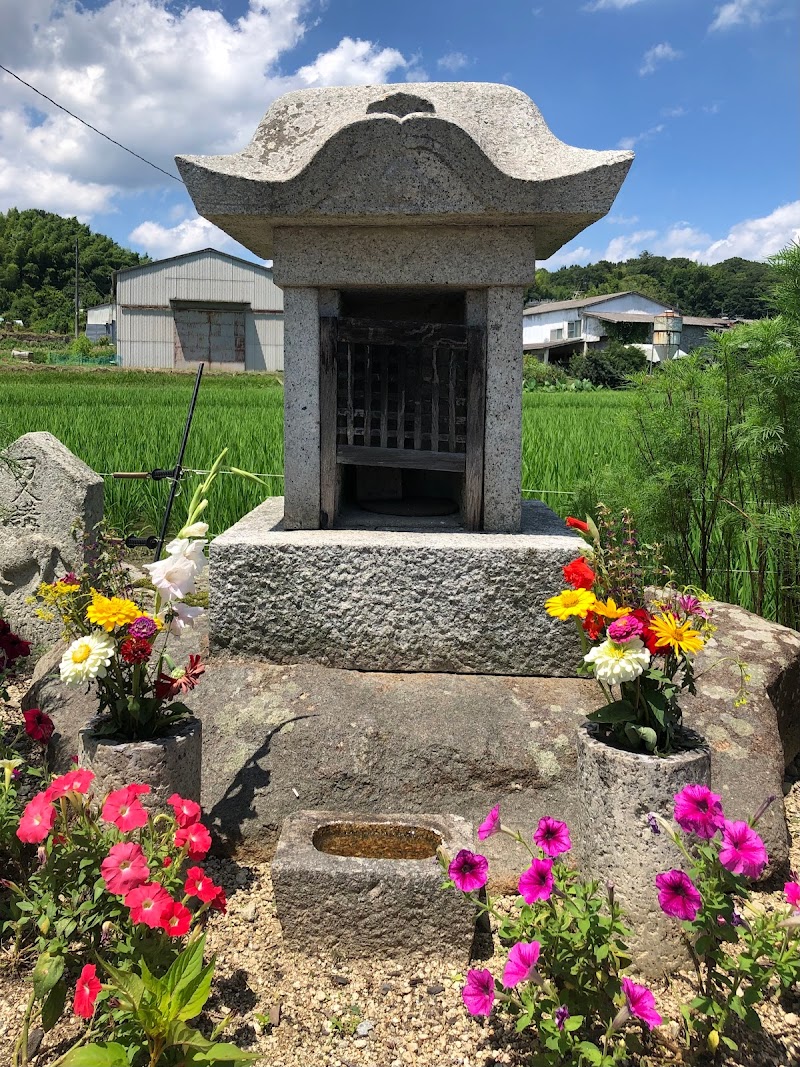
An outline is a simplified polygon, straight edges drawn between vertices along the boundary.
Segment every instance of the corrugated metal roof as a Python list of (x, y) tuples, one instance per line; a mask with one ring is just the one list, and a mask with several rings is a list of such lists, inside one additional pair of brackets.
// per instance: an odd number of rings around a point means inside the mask
[(529, 307), (524, 310), (523, 315), (529, 315), (588, 306), (622, 296), (635, 295), (641, 296), (647, 299), (651, 299), (636, 291), (626, 291), (621, 292), (564, 301), (544, 302)]
[(271, 275), (273, 269), (260, 263), (227, 253), (209, 247), (146, 263), (138, 264), (125, 268), (121, 268), (113, 272), (115, 277), (120, 274), (140, 270), (146, 270), (170, 262), (187, 258), (205, 253), (209, 253), (265, 271)]
[[(634, 312), (629, 313), (598, 311), (589, 311), (587, 315), (604, 321), (617, 322), (652, 323), (656, 317), (656, 313)], [(663, 313), (657, 313), (659, 315)]]

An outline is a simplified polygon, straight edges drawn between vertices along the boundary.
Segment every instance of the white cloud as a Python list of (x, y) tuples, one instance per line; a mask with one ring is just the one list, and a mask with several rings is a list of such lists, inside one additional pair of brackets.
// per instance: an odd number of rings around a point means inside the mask
[(687, 109), (682, 106), (678, 105), (679, 106), (669, 107), (662, 109), (661, 114), (665, 117), (673, 119), (683, 117), (688, 114)]
[(764, 20), (767, 10), (771, 5), (772, 0), (727, 0), (729, 1), (716, 7), (714, 19), (708, 28), (712, 31), (723, 30), (742, 25), (758, 25)]
[(437, 60), (437, 65), (441, 68), (450, 72), (455, 73), (469, 65), (470, 61), (467, 55), (462, 52), (454, 51), (444, 55)]
[(662, 42), (652, 47), (645, 52), (642, 59), (642, 63), (639, 69), (639, 74), (642, 76), (653, 73), (660, 64), (681, 58), (683, 53), (675, 49), (667, 42)]
[[(315, 86), (403, 80), (412, 64), (397, 50), (348, 37), (295, 72), (285, 60), (306, 32), (306, 19), (316, 0), (249, 0), (242, 16), (228, 19), (220, 10), (209, 10), (207, 0), (188, 0), (182, 7), (167, 0), (103, 0), (92, 7), (63, 0), (1, 0), (5, 63), (31, 84), (165, 170), (175, 173), (173, 157), (176, 153), (226, 153), (244, 148), (270, 102), (286, 90)], [(63, 213), (87, 215), (112, 209), (115, 197), (130, 191), (174, 185), (167, 178), (118, 149), (1, 72), (0, 163), (2, 203), (23, 207), (37, 206)]]
[(646, 247), (649, 249), (649, 242), (658, 235), (656, 230), (639, 230), (631, 234), (613, 238), (609, 243), (605, 251), (599, 258), (614, 262), (618, 262), (637, 256), (642, 249)]
[(588, 11), (617, 10), (622, 10), (641, 2), (641, 0), (590, 0), (592, 1), (584, 6), (584, 10)]
[(165, 258), (210, 247), (236, 254), (243, 254), (249, 258), (251, 254), (244, 250), (226, 234), (208, 221), (196, 216), (184, 220), (171, 227), (167, 227), (152, 221), (144, 221), (129, 234), (129, 239), (136, 248), (140, 248), (153, 258)]
[(664, 123), (660, 123), (651, 127), (637, 135), (623, 138), (619, 141), (617, 147), (626, 150), (632, 150), (637, 143), (649, 140), (661, 133), (665, 127)]
[(565, 266), (569, 266), (577, 264), (586, 264), (593, 261), (593, 253), (590, 248), (583, 246), (562, 250), (556, 253), (548, 259), (537, 264), (537, 269), (543, 268), (549, 271), (553, 271)]
[(632, 225), (638, 222), (639, 220), (638, 216), (608, 215), (603, 221), (608, 224), (621, 225)]

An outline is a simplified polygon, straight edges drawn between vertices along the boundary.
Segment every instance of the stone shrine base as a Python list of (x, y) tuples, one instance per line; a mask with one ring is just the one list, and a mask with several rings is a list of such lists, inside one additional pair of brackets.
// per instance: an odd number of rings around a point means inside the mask
[(546, 615), (544, 601), (564, 589), (562, 566), (581, 553), (581, 541), (565, 530), (563, 521), (538, 500), (522, 503), (522, 532), (517, 534), (467, 533), (449, 518), (407, 519), (354, 511), (344, 515), (345, 528), (288, 532), (283, 525), (283, 498), (270, 498), (211, 543), (209, 596), (210, 648), (255, 654), (274, 663), (309, 662), (362, 671), (404, 671), (553, 676), (573, 676), (580, 651), (575, 628)]
[[(212, 655), (200, 684), (185, 699), (203, 723), (203, 805), (207, 822), (224, 848), (246, 856), (270, 856), (286, 816), (307, 808), (368, 814), (391, 812), (457, 814), (477, 826), (498, 801), (505, 824), (529, 833), (544, 814), (567, 820), (578, 857), (583, 850), (579, 817), (582, 801), (577, 788), (577, 734), (586, 713), (599, 705), (596, 683), (583, 679), (444, 674), (365, 673), (305, 664), (278, 666), (252, 658)], [(782, 800), (783, 769), (800, 751), (800, 634), (728, 605), (716, 605), (717, 643), (698, 657), (698, 696), (685, 702), (685, 723), (706, 737), (711, 751), (711, 786), (721, 796), (729, 819), (748, 819), (769, 793), (778, 798), (759, 826), (775, 870), (788, 864), (788, 839)], [(61, 684), (57, 670), (59, 648), (40, 663), (24, 707), (40, 707), (54, 718), (56, 770), (69, 770), (79, 730), (96, 710), (90, 693)], [(514, 887), (526, 857), (502, 834), (480, 843), (489, 859), (494, 883)], [(733, 707), (740, 676), (732, 659), (738, 654), (747, 663), (751, 678), (747, 705)], [(202, 632), (174, 642), (170, 648), (178, 663), (204, 648)]]

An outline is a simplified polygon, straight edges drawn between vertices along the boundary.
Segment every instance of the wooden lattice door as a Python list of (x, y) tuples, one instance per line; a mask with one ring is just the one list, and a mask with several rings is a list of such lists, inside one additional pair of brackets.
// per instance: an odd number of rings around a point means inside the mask
[(468, 529), (481, 529), (483, 496), (483, 452), (485, 397), (485, 332), (483, 328), (451, 324), (400, 322), (345, 318), (321, 319), (320, 421), (321, 525), (332, 526), (335, 519), (338, 466), (348, 465), (456, 472), (464, 474), (463, 518)]

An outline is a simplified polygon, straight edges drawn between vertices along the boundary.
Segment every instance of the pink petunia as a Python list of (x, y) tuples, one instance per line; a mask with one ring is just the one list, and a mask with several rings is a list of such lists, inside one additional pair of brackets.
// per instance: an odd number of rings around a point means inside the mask
[(704, 784), (688, 784), (675, 797), (674, 817), (679, 826), (686, 832), (692, 832), (702, 839), (709, 840), (722, 828), (724, 820), (721, 797), (708, 789)]
[(132, 890), (147, 883), (150, 876), (150, 872), (146, 857), (140, 845), (132, 842), (121, 842), (111, 847), (107, 856), (101, 864), (100, 870), (109, 892), (123, 897)]
[(569, 851), (572, 846), (568, 827), (566, 823), (549, 817), (544, 817), (540, 820), (536, 830), (533, 835), (533, 840), (546, 855), (552, 858)]
[(500, 807), (499, 804), (492, 808), (486, 818), (480, 825), (478, 829), (477, 834), (479, 840), (484, 840), (492, 836), (500, 830)]
[(141, 787), (129, 785), (108, 795), (101, 811), (101, 817), (104, 821), (112, 823), (122, 832), (126, 832), (147, 825), (148, 815), (138, 798), (141, 791)]
[(628, 1011), (647, 1025), (649, 1029), (661, 1025), (663, 1019), (655, 1009), (655, 1001), (653, 993), (644, 986), (634, 982), (627, 978), (623, 978), (621, 983), (626, 999)]
[(746, 822), (732, 822), (725, 819), (722, 830), (722, 840), (719, 855), (720, 863), (733, 874), (741, 874), (753, 879), (760, 877), (768, 861), (767, 851), (761, 838)]
[(552, 860), (533, 859), (531, 865), (520, 877), (518, 885), (519, 892), (528, 905), (540, 900), (546, 900), (550, 898), (553, 888)]
[(212, 843), (209, 831), (203, 824), (196, 822), (187, 827), (180, 827), (176, 832), (174, 840), (175, 847), (182, 848), (188, 844), (187, 857), (194, 861), (203, 859), (209, 850)]
[(657, 875), (655, 881), (656, 886), (659, 891), (658, 896), (659, 904), (663, 912), (668, 915), (686, 921), (694, 921), (702, 905), (702, 897), (688, 876), (681, 870), (674, 869)]
[(137, 887), (129, 892), (124, 899), (124, 903), (130, 910), (132, 923), (142, 923), (152, 928), (158, 928), (162, 923), (162, 917), (165, 911), (172, 905), (173, 901), (168, 892), (159, 883), (147, 883)]
[(472, 853), (469, 849), (462, 849), (451, 862), (448, 868), (448, 874), (458, 889), (465, 893), (473, 892), (485, 886), (488, 878), (488, 861), (484, 856)]
[(167, 803), (174, 808), (173, 809), (176, 821), (179, 827), (185, 828), (199, 821), (201, 813), (201, 808), (199, 804), (192, 800), (180, 797), (176, 792), (167, 799)]
[(83, 967), (77, 983), (73, 1003), (73, 1011), (81, 1017), (88, 1019), (92, 1017), (94, 1013), (96, 999), (102, 988), (101, 982), (96, 975), (96, 966), (92, 964), (87, 964)]
[(16, 831), (16, 835), (23, 843), (39, 843), (47, 838), (55, 823), (57, 815), (56, 809), (43, 793), (39, 793), (30, 800), (26, 806), (20, 819), (19, 825)]
[(196, 897), (202, 901), (208, 903), (212, 902), (217, 896), (219, 889), (200, 867), (195, 866), (188, 869), (184, 892), (188, 895)]
[(93, 772), (87, 769), (77, 769), (54, 779), (45, 791), (46, 798), (51, 801), (73, 793), (86, 794), (95, 776)]
[(495, 997), (495, 982), (489, 969), (477, 970), (472, 969), (468, 971), (466, 984), (462, 992), (462, 998), (467, 1009), (472, 1016), (487, 1016), (491, 1013)]
[(181, 902), (172, 900), (162, 908), (160, 926), (172, 937), (184, 936), (190, 929), (192, 917), (191, 911)]
[(503, 972), (502, 983), (506, 988), (511, 988), (522, 982), (530, 981), (535, 972), (540, 953), (541, 945), (537, 940), (529, 943), (520, 942), (512, 946)]
[(800, 883), (796, 882), (786, 882), (784, 888), (785, 893), (788, 903), (797, 910), (800, 910)]

